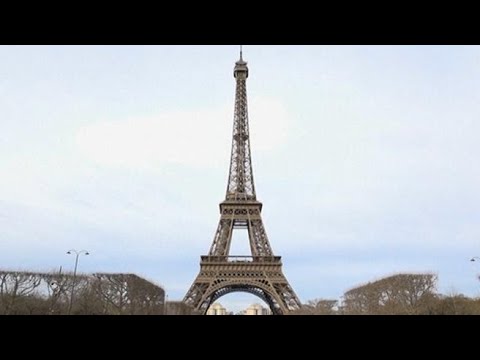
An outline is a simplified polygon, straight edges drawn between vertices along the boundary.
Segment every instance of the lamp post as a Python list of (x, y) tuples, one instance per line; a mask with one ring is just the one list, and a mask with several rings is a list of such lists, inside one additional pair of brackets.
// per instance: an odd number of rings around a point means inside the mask
[[(470, 260), (471, 262), (475, 262), (479, 260), (480, 260), (480, 257), (476, 256), (472, 257)], [(480, 276), (477, 275), (477, 278), (480, 282)]]
[(85, 250), (78, 251), (74, 249), (67, 251), (67, 255), (75, 254), (76, 256), (75, 260), (75, 264), (73, 276), (71, 293), (69, 306), (68, 311), (68, 316), (69, 314), (70, 316), (73, 303), (74, 291), (76, 278), (76, 274), (78, 265), (78, 261), (80, 254), (89, 255), (89, 252)]

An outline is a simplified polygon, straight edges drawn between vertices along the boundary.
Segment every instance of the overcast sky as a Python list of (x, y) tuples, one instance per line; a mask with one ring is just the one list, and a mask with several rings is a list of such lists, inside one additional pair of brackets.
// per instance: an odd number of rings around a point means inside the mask
[[(263, 218), (274, 252), (282, 257), (286, 276), (302, 301), (317, 298), (337, 298), (354, 286), (397, 272), (433, 272), (439, 275), (439, 291), (480, 295), (479, 265), (468, 260), (480, 254), (480, 46), (244, 46), (244, 57), (249, 63), (248, 98), (254, 172), (258, 199), (264, 203)], [(219, 220), (218, 205), (225, 197), (231, 140), (235, 83), (232, 70), (239, 54), (237, 45), (219, 46), (0, 46), (0, 268), (44, 271), (73, 268), (74, 259), (64, 253), (71, 248), (90, 250), (91, 256), (80, 258), (80, 272), (132, 272), (165, 286), (170, 299), (182, 299), (198, 272), (200, 255), (208, 253)], [(252, 302), (254, 298), (230, 295), (219, 301), (235, 311)], [(235, 236), (232, 253), (244, 253), (248, 248), (244, 236)]]

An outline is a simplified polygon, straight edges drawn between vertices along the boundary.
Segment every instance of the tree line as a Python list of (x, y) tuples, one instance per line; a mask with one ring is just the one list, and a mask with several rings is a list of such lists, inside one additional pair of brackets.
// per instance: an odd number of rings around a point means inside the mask
[[(78, 275), (74, 277), (69, 273), (43, 273), (0, 271), (0, 315), (164, 315), (188, 315), (197, 313), (181, 302), (169, 302), (167, 308), (165, 302), (165, 292), (163, 288), (133, 274), (109, 274), (101, 273), (89, 275)], [(377, 280), (348, 290), (343, 296), (341, 300), (317, 299), (309, 301), (298, 310), (290, 314), (297, 315), (465, 315), (469, 314), (480, 315), (480, 298), (470, 298), (460, 294), (441, 295), (437, 291), (437, 276), (433, 274), (399, 274)]]
[(74, 277), (70, 274), (0, 271), (0, 315), (63, 315), (67, 314), (98, 315), (159, 315), (165, 313), (165, 293), (164, 289), (144, 279), (132, 274), (106, 274), (78, 275)]
[(433, 274), (397, 274), (359, 286), (345, 292), (341, 302), (337, 300), (318, 299), (307, 302), (302, 308), (291, 313), (295, 315), (333, 315), (337, 314), (348, 315), (480, 315), (480, 298), (470, 298), (460, 294), (441, 295), (437, 291), (437, 276)]

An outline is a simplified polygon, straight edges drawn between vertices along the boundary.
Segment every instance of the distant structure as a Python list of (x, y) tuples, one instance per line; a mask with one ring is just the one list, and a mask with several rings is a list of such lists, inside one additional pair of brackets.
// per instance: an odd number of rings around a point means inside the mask
[(227, 315), (227, 311), (225, 307), (224, 307), (219, 303), (215, 303), (209, 308), (206, 315)]
[[(262, 205), (256, 198), (251, 158), (246, 83), (249, 74), (249, 70), (240, 51), (240, 60), (235, 63), (234, 76), (236, 80), (236, 88), (234, 122), (230, 168), (225, 201), (220, 204), (220, 210), (221, 218), (209, 254), (201, 257), (200, 272), (182, 301), (205, 314), (215, 301), (226, 294), (234, 292), (246, 292), (257, 296), (268, 304), (273, 314), (281, 315), (300, 308), (301, 303), (282, 272), (281, 256), (275, 256), (269, 242), (261, 217)], [(247, 229), (248, 233), (251, 252), (250, 256), (230, 256), (230, 250), (233, 231), (238, 229)], [(276, 126), (273, 118), (271, 126)]]
[(271, 315), (271, 311), (269, 309), (265, 308), (259, 304), (255, 303), (257, 304), (253, 304), (246, 309), (244, 315)]

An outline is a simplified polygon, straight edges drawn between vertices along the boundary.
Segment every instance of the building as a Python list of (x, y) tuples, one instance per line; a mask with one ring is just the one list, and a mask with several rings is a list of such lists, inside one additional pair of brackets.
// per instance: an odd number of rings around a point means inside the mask
[(206, 314), (207, 315), (228, 315), (226, 309), (219, 303), (215, 303), (209, 308)]
[(259, 304), (253, 304), (245, 310), (245, 315), (271, 315), (271, 311), (269, 309), (265, 308)]

